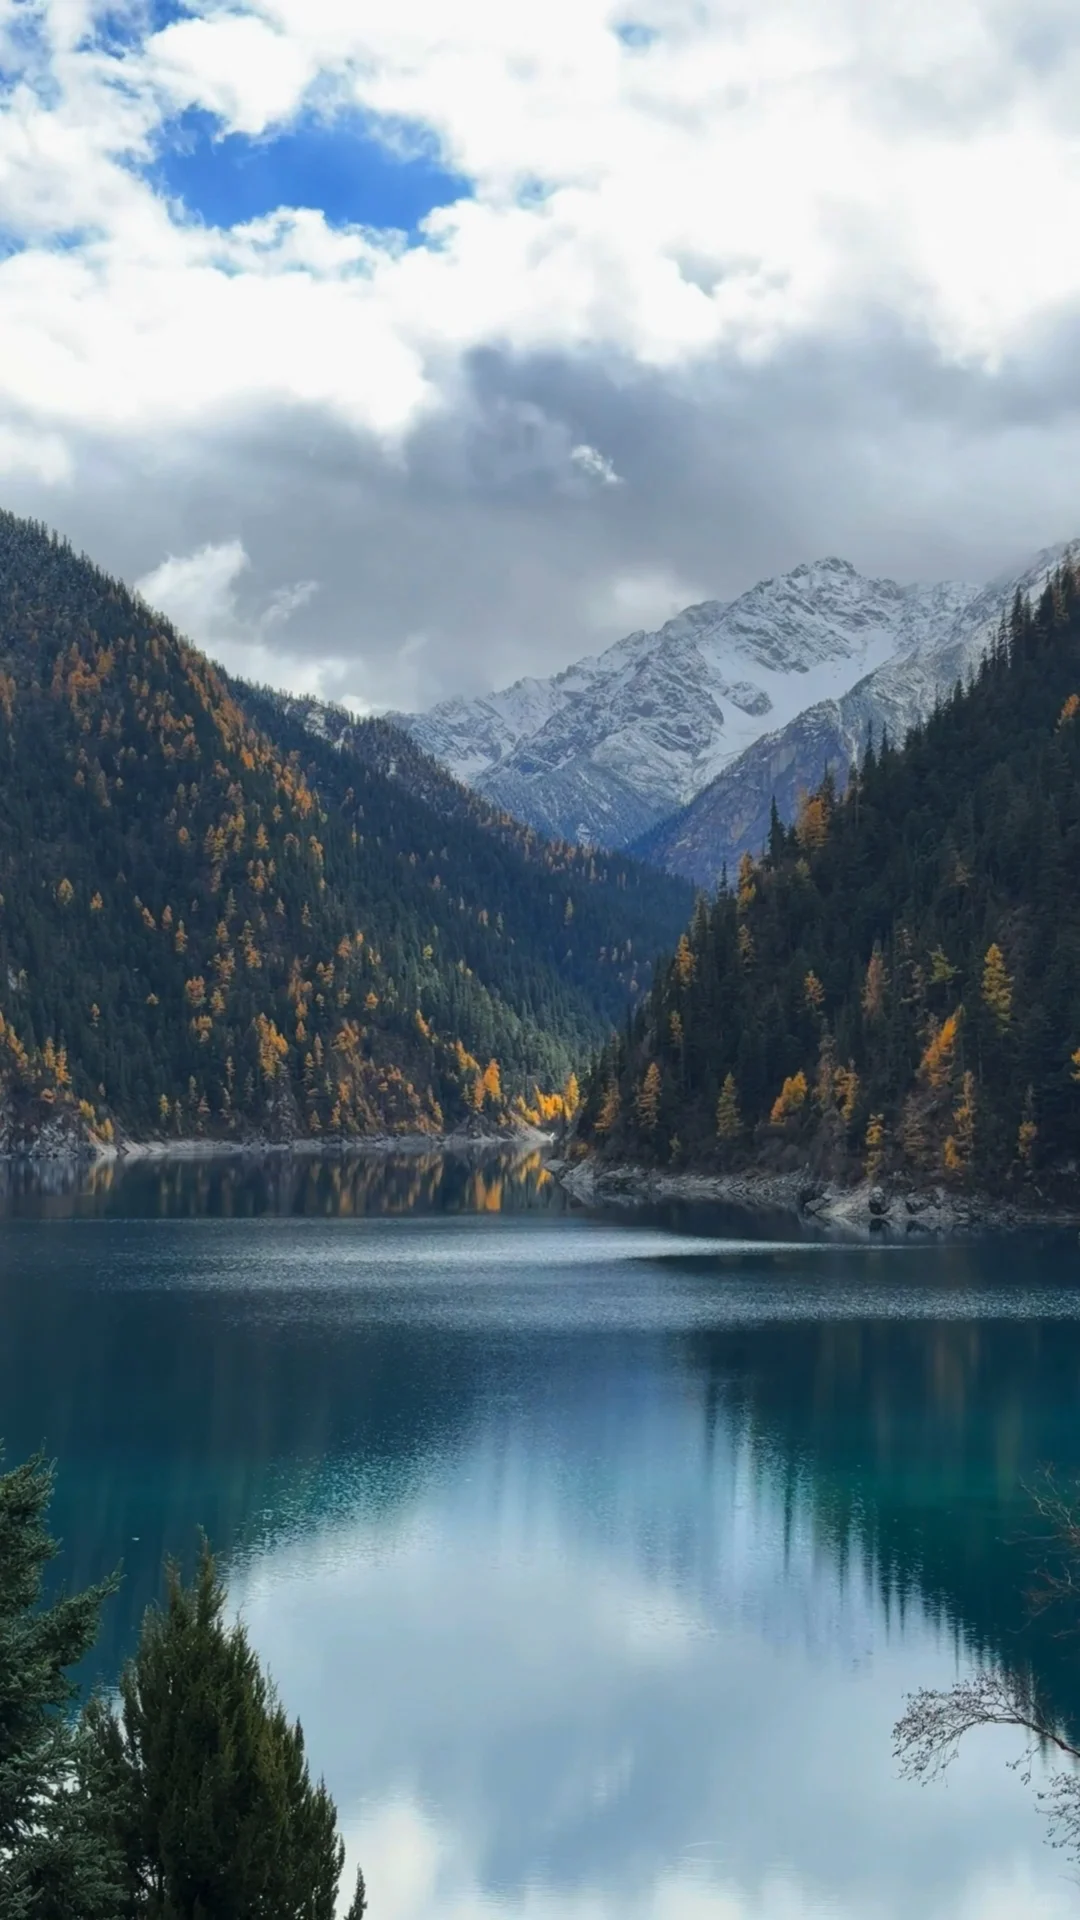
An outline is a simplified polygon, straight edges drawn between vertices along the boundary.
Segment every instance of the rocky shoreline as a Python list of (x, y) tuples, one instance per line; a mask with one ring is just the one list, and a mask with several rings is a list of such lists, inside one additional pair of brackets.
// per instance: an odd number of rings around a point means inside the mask
[(945, 1236), (1037, 1226), (1080, 1226), (1080, 1204), (1066, 1206), (1041, 1199), (1005, 1200), (984, 1194), (952, 1192), (937, 1184), (917, 1186), (910, 1181), (846, 1186), (819, 1179), (806, 1170), (778, 1173), (748, 1171), (739, 1173), (668, 1172), (631, 1165), (605, 1165), (591, 1160), (576, 1164), (552, 1161), (548, 1165), (570, 1196), (583, 1204), (635, 1207), (673, 1201), (721, 1204), (757, 1213), (786, 1213), (808, 1225), (815, 1224), (860, 1238), (906, 1239), (910, 1236)]
[(239, 1140), (204, 1137), (140, 1140), (123, 1137), (113, 1144), (96, 1143), (61, 1129), (39, 1132), (33, 1140), (15, 1145), (0, 1143), (0, 1161), (34, 1166), (63, 1163), (99, 1164), (159, 1160), (192, 1160), (279, 1157), (334, 1159), (367, 1155), (412, 1157), (430, 1153), (481, 1155), (499, 1151), (527, 1153), (549, 1148), (552, 1135), (528, 1126), (503, 1128), (482, 1119), (478, 1124), (471, 1121), (449, 1133), (390, 1134), (312, 1139), (309, 1135), (297, 1139), (250, 1136)]

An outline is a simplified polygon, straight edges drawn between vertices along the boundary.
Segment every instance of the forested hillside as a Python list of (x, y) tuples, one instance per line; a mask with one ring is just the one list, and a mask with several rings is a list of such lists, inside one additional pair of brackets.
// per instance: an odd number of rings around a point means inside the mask
[[(448, 1128), (469, 1114), (552, 1113), (571, 1072), (647, 979), (650, 955), (673, 938), (689, 904), (686, 889), (635, 864), (549, 843), (453, 799), (435, 768), (423, 793), (418, 753), (411, 787), (369, 755), (314, 739), (293, 719), (258, 694), (241, 700), (217, 670), (139, 600), (40, 527), (0, 515), (0, 1145), (32, 1139), (44, 1125), (86, 1137), (271, 1134), (279, 1138)], [(372, 730), (385, 760), (392, 730)]]
[(1080, 577), (1065, 566), (1033, 609), (1018, 599), (972, 686), (957, 692), (903, 747), (872, 745), (840, 801), (830, 780), (804, 802), (793, 830), (774, 819), (768, 851), (760, 863), (744, 857), (734, 885), (703, 901), (633, 1022), (629, 1037), (609, 1045), (590, 1079), (579, 1138), (609, 1155), (666, 1163), (810, 1165), (823, 1172), (877, 1176), (893, 1169), (963, 1183), (1071, 1181), (1080, 1150)]

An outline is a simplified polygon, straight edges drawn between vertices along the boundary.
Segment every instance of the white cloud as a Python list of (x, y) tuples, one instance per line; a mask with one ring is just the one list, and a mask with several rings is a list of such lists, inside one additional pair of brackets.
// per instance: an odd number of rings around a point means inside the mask
[(233, 673), (258, 683), (276, 682), (285, 666), (292, 690), (324, 695), (327, 664), (288, 645), (272, 645), (276, 629), (287, 627), (294, 614), (306, 606), (318, 591), (317, 582), (303, 581), (277, 589), (251, 610), (241, 608), (237, 587), (252, 565), (242, 542), (235, 538), (219, 544), (208, 544), (185, 556), (170, 556), (135, 582), (135, 589), (156, 610), (164, 614), (185, 635)]
[(605, 486), (617, 486), (623, 483), (621, 477), (616, 471), (611, 461), (595, 447), (584, 443), (572, 447), (570, 457), (571, 461), (585, 476), (598, 481)]
[[(383, 434), (398, 434), (449, 392), (455, 357), (478, 346), (619, 351), (646, 365), (677, 366), (723, 345), (752, 358), (823, 322), (841, 329), (876, 301), (931, 331), (944, 356), (993, 360), (1016, 346), (1029, 322), (1080, 293), (1080, 271), (1060, 237), (1080, 220), (1080, 115), (1066, 81), (1076, 67), (1075, 33), (1049, 76), (1016, 60), (1012, 38), (1026, 7), (965, 0), (945, 11), (933, 0), (855, 8), (853, 0), (655, 1), (642, 11), (656, 38), (628, 47), (613, 31), (623, 11), (609, 0), (559, 0), (539, 9), (469, 0), (449, 11), (434, 0), (235, 0), (174, 22), (121, 56), (76, 43), (68, 9), (45, 2), (57, 51), (43, 87), (31, 69), (0, 112), (0, 207), (29, 243), (0, 275), (0, 401), (21, 395), (58, 429), (90, 420), (124, 433), (222, 406), (262, 406), (270, 397), (312, 402)], [(407, 250), (374, 235), (335, 235), (310, 212), (219, 236), (183, 224), (127, 164), (148, 152), (169, 111), (195, 102), (217, 116), (222, 132), (258, 133), (295, 115), (316, 86), (351, 95), (393, 131), (403, 118), (425, 129), (477, 191), (428, 218), (425, 243)], [(50, 251), (51, 234), (83, 229), (83, 244)]]
[(216, 545), (209, 544), (186, 556), (170, 556), (135, 583), (136, 590), (154, 609), (163, 613), (183, 632), (205, 645), (213, 645), (221, 634), (237, 624), (236, 586), (250, 562), (241, 540), (235, 539)]
[(301, 43), (260, 21), (253, 12), (232, 11), (213, 20), (189, 17), (170, 23), (147, 43), (145, 68), (152, 80), (178, 110), (196, 105), (217, 116), (229, 131), (257, 134), (294, 112), (317, 69)]
[[(883, 317), (935, 373), (1020, 378), (1059, 318), (1080, 308), (1080, 266), (1063, 238), (1080, 226), (1080, 17), (1058, 0), (660, 0), (552, 0), (543, 8), (476, 0), (205, 0), (156, 33), (133, 5), (129, 46), (94, 37), (106, 0), (37, 0), (37, 39), (15, 38), (13, 9), (0, 3), (0, 41), (12, 84), (0, 103), (0, 223), (17, 244), (0, 261), (0, 472), (78, 494), (86, 444), (119, 469), (159, 473), (163, 449), (254, 436), (269, 418), (312, 415), (406, 471), (419, 434), (462, 413), (478, 359), (610, 370), (614, 382), (662, 380), (681, 405), (716, 366), (749, 383), (807, 346), (858, 344)], [(146, 170), (185, 106), (209, 111), (221, 132), (261, 136), (348, 101), (394, 146), (422, 143), (470, 183), (469, 194), (431, 214), (414, 237), (331, 225), (318, 210), (281, 209), (243, 227), (209, 228), (158, 192)], [(601, 421), (550, 416), (534, 439), (552, 458), (508, 447), (508, 490), (531, 459), (534, 482), (592, 529), (632, 515), (641, 475)], [(682, 554), (672, 551), (586, 567), (573, 639), (553, 602), (554, 648), (565, 661), (605, 604), (672, 608), (647, 582), (711, 571), (712, 557)], [(258, 631), (223, 630), (222, 646), (253, 648), (275, 674), (295, 671), (288, 624), (264, 611)], [(448, 592), (437, 588), (379, 641), (408, 672), (404, 636), (427, 632), (438, 655)], [(226, 501), (221, 525), (201, 520), (194, 538), (220, 549), (237, 519)], [(332, 682), (358, 686), (378, 680), (339, 656)], [(1012, 516), (1027, 542), (1031, 500), (1019, 482)], [(625, 40), (616, 30), (629, 19), (646, 31)], [(1040, 526), (1040, 541), (1075, 530)]]
[(688, 605), (696, 604), (709, 597), (706, 592), (665, 571), (647, 568), (615, 574), (593, 598), (590, 610), (593, 625), (602, 632), (657, 628)]

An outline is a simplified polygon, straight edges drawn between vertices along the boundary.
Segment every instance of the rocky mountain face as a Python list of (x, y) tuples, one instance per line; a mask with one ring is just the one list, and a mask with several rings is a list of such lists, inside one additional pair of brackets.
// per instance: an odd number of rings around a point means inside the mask
[[(939, 626), (931, 620), (922, 636), (899, 645), (892, 656), (837, 697), (812, 702), (784, 726), (767, 731), (679, 811), (641, 837), (634, 849), (641, 857), (704, 886), (713, 887), (725, 867), (732, 873), (743, 851), (759, 852), (766, 839), (773, 797), (784, 820), (794, 818), (800, 794), (812, 789), (831, 766), (841, 788), (852, 762), (860, 757), (871, 734), (879, 740), (884, 730), (899, 745), (913, 726), (927, 718), (938, 701), (977, 666), (1016, 593), (1035, 598), (1069, 549), (1063, 546), (1045, 550), (1020, 576), (992, 583), (963, 601)], [(964, 590), (939, 589), (943, 596)]]
[(655, 632), (637, 632), (548, 680), (522, 680), (500, 694), (445, 702), (423, 715), (395, 716), (422, 747), (485, 796), (549, 835), (625, 848), (686, 805), (765, 737), (780, 733), (808, 709), (835, 704), (866, 677), (897, 658), (917, 655), (940, 638), (979, 598), (978, 588), (949, 584), (926, 587), (865, 578), (844, 560), (826, 559), (760, 584), (730, 603), (711, 601), (689, 608)]
[(799, 793), (815, 785), (830, 764), (841, 782), (872, 728), (899, 741), (975, 663), (1016, 591), (1037, 591), (1066, 548), (1043, 552), (1022, 575), (981, 587), (955, 583), (907, 586), (862, 576), (846, 561), (830, 557), (759, 584), (732, 602), (709, 601), (687, 609), (656, 632), (638, 632), (549, 679), (527, 679), (491, 696), (445, 701), (425, 714), (395, 717), (418, 744), (481, 794), (547, 834), (633, 851), (697, 883), (709, 884), (747, 848), (757, 851), (765, 838), (773, 795), (784, 817), (793, 816)]

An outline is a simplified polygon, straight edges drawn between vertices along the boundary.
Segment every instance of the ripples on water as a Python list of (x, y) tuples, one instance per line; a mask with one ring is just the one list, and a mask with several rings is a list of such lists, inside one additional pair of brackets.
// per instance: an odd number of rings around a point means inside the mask
[(115, 1674), (166, 1550), (189, 1553), (200, 1522), (227, 1556), (233, 1592), (329, 1780), (369, 1875), (373, 1920), (611, 1920), (635, 1913), (659, 1920), (1006, 1920), (1071, 1912), (1076, 1895), (999, 1743), (973, 1745), (949, 1791), (919, 1791), (894, 1780), (888, 1733), (910, 1686), (943, 1680), (977, 1654), (1033, 1661), (1066, 1714), (1080, 1715), (1071, 1650), (1023, 1626), (1025, 1480), (1045, 1458), (1080, 1467), (1077, 1246), (1063, 1238), (895, 1248), (802, 1241), (700, 1211), (616, 1220), (571, 1211), (539, 1162), (450, 1162), (426, 1158), (150, 1166), (39, 1187), (12, 1180), (0, 1240), (0, 1425), (14, 1454), (45, 1441), (62, 1462), (57, 1518), (72, 1579), (88, 1579), (123, 1556), (128, 1576), (102, 1642), (102, 1675)]

